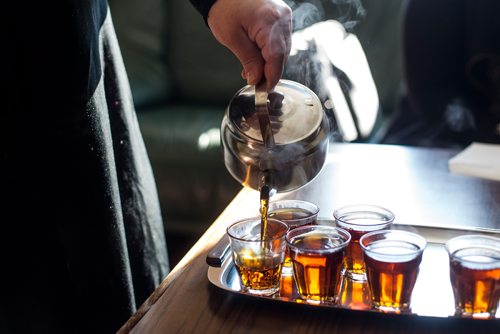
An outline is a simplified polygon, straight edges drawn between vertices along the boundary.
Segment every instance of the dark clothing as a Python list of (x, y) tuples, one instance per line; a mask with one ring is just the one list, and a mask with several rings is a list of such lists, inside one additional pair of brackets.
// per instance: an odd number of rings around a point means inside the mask
[(8, 35), (4, 45), (13, 46), (14, 52), (9, 52), (7, 75), (4, 82), (8, 84), (7, 108), (2, 112), (1, 163), (3, 172), (0, 265), (0, 333), (115, 333), (164, 278), (169, 270), (163, 224), (153, 176), (136, 117), (127, 78), (105, 0), (29, 2), (12, 11), (14, 31)]
[(216, 1), (217, 0), (190, 0), (191, 4), (195, 7), (205, 20), (205, 22), (207, 22), (208, 16), (209, 11), (211, 7)]
[(500, 10), (500, 2), (496, 0), (463, 0), (423, 1), (408, 1), (403, 19), (403, 59), (406, 95), (384, 142), (390, 144), (407, 144), (411, 145), (464, 147), (475, 141), (494, 143), (500, 143), (500, 22), (497, 17)]

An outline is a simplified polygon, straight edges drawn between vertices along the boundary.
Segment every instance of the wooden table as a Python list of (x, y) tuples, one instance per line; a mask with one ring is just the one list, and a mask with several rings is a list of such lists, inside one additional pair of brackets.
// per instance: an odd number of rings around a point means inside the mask
[[(322, 308), (259, 299), (231, 293), (214, 286), (207, 279), (208, 266), (205, 261), (207, 253), (225, 232), (226, 226), (237, 219), (247, 216), (255, 216), (258, 212), (258, 194), (254, 191), (243, 189), (149, 298), (121, 329), (120, 333), (352, 333), (496, 333), (500, 333), (500, 320), (488, 321), (381, 314), (372, 312)], [(320, 206), (319, 216), (331, 218), (334, 209), (344, 205), (356, 203), (377, 204), (391, 209), (396, 214), (396, 222), (413, 225), (480, 227), (500, 229), (500, 182), (450, 174), (447, 164), (448, 159), (459, 152), (450, 150), (363, 144), (332, 144), (326, 164), (319, 176), (309, 184), (299, 190), (277, 196), (284, 198), (298, 198), (314, 202)]]

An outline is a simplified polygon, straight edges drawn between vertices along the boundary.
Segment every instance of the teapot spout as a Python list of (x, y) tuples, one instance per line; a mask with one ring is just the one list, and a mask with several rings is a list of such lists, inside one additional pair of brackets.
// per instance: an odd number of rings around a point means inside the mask
[(259, 191), (262, 195), (263, 192), (268, 192), (270, 198), (271, 197), (277, 192), (277, 188), (275, 180), (274, 173), (270, 170), (265, 170), (260, 172)]

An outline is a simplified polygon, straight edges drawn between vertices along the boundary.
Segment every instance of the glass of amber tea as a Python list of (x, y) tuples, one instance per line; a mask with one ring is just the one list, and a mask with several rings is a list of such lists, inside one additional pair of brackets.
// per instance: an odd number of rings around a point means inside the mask
[(449, 256), (450, 272), (450, 278), (455, 300), (456, 316), (471, 318), (494, 318), (497, 309), (499, 305), (500, 293), (500, 238), (480, 235), (464, 235), (448, 240), (445, 246)]
[(279, 291), (282, 266), (284, 260), (286, 245), (285, 236), (289, 229), (286, 224), (274, 219), (268, 219), (264, 237), (261, 233), (261, 217), (242, 219), (227, 228), (234, 263), (241, 281), (242, 289), (247, 292), (258, 295), (271, 295)]
[(427, 243), (423, 237), (417, 234), (405, 231), (389, 230), (381, 230), (367, 233), (360, 238), (360, 245), (363, 251), (364, 259), (366, 265), (367, 279), (371, 294), (372, 308), (376, 309), (383, 312), (393, 312), (397, 313), (410, 311), (410, 305), (412, 292), (419, 273), (419, 267), (422, 259), (422, 255)]
[(345, 250), (351, 238), (350, 234), (346, 231), (337, 227), (321, 225), (313, 225), (299, 227), (292, 230), (287, 233), (286, 240), (293, 266), (293, 275), (298, 291), (302, 298), (310, 302), (319, 303), (337, 303), (339, 298), (339, 293), (341, 282), (342, 261), (345, 253)]
[[(307, 201), (291, 199), (292, 200), (280, 200), (269, 203), (268, 217), (279, 220), (287, 224), (291, 230), (301, 226), (317, 224), (316, 223), (317, 216), (319, 212), (319, 207), (315, 204)], [(292, 275), (292, 263), (289, 254), (288, 247), (285, 254), (285, 258), (282, 270), (282, 275)]]
[(363, 253), (359, 243), (360, 237), (369, 232), (388, 228), (394, 220), (395, 216), (391, 211), (385, 208), (373, 205), (350, 205), (335, 210), (333, 214), (337, 226), (347, 230), (352, 236), (350, 243), (347, 249), (347, 253), (344, 259), (344, 275), (353, 280), (366, 281), (366, 273), (365, 264), (363, 260)]

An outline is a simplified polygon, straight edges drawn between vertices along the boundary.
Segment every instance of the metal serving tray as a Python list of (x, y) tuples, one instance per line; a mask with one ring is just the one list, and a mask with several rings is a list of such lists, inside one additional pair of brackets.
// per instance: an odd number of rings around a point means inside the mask
[[(449, 260), (444, 245), (446, 241), (453, 237), (466, 234), (482, 234), (500, 237), (500, 230), (473, 228), (469, 229), (459, 228), (458, 229), (394, 224), (391, 228), (410, 231), (421, 235), (426, 238), (428, 244), (424, 251), (419, 274), (412, 295), (410, 309), (405, 315), (438, 317), (443, 318), (454, 317), (454, 299), (449, 276)], [(344, 278), (341, 293), (341, 299), (338, 304), (314, 303), (301, 299), (297, 292), (292, 276), (282, 276), (280, 291), (273, 296), (259, 296), (251, 294), (242, 290), (236, 269), (229, 250), (223, 259), (221, 266), (209, 266), (208, 273), (208, 279), (213, 285), (230, 292), (278, 302), (305, 304), (335, 309), (343, 309), (380, 312), (372, 309), (367, 284), (360, 283)], [(319, 219), (317, 224), (334, 224), (333, 220)], [(485, 321), (498, 321), (500, 317), (500, 308), (496, 313), (495, 318)]]

